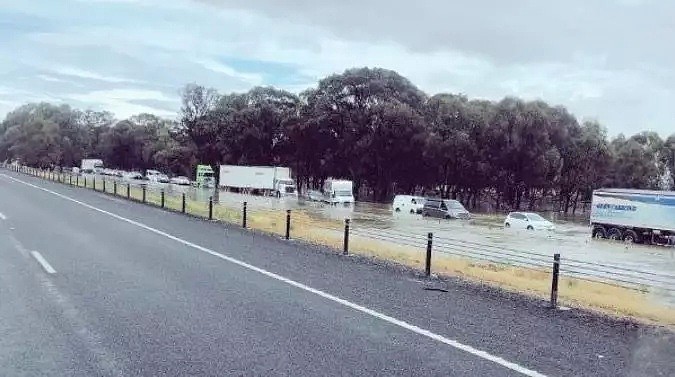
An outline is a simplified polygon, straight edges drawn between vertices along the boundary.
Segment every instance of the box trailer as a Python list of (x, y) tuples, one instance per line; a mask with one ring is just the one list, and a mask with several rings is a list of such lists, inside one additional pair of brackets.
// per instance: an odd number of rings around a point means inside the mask
[(308, 193), (309, 199), (315, 201), (322, 201), (331, 204), (353, 204), (355, 200), (353, 194), (353, 183), (351, 180), (331, 179), (327, 179), (324, 183), (321, 191), (311, 190)]
[(102, 174), (104, 167), (103, 161), (100, 159), (81, 159), (81, 172), (87, 174)]
[(606, 238), (616, 240), (621, 240), (632, 243), (639, 243), (669, 245), (675, 244), (675, 191), (638, 190), (628, 189), (598, 189), (593, 192), (590, 221), (592, 228), (592, 237), (597, 238)]
[(219, 184), (222, 188), (235, 190), (241, 192), (264, 195), (273, 195), (278, 197), (287, 196), (297, 196), (297, 191), (295, 183), (291, 176), (291, 171), (289, 167), (248, 166), (228, 165), (220, 165), (220, 171)]

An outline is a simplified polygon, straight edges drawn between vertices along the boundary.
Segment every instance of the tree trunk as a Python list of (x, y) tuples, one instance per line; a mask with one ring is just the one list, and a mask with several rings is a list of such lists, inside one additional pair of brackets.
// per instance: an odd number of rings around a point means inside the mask
[(576, 212), (577, 207), (578, 203), (579, 196), (580, 194), (579, 190), (577, 190), (574, 201), (573, 202), (573, 210), (572, 214), (574, 215)]

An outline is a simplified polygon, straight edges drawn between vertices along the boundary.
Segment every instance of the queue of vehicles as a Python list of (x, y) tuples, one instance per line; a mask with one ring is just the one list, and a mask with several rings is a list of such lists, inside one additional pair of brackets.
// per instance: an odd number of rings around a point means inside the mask
[[(590, 221), (592, 237), (624, 241), (630, 243), (639, 243), (663, 245), (675, 245), (675, 191), (636, 190), (626, 189), (601, 189), (593, 191)], [(260, 166), (221, 165), (219, 169), (219, 188), (247, 194), (298, 198), (298, 191), (289, 167)], [(215, 174), (210, 165), (197, 165), (195, 182), (184, 176), (170, 177), (158, 170), (148, 169), (144, 175), (138, 172), (124, 172), (120, 170), (105, 168), (102, 159), (83, 159), (80, 167), (71, 169), (76, 173), (106, 175), (120, 177), (126, 180), (142, 183), (148, 182), (210, 188), (215, 187)], [(397, 213), (419, 214), (425, 217), (466, 220), (471, 219), (471, 214), (459, 201), (450, 199), (430, 198), (412, 195), (395, 195), (392, 205), (392, 210)], [(350, 205), (354, 203), (353, 184), (350, 180), (329, 178), (325, 180), (320, 190), (308, 190), (307, 199), (332, 205)], [(515, 211), (508, 214), (503, 223), (504, 228), (551, 231), (555, 229), (555, 224), (536, 213)]]

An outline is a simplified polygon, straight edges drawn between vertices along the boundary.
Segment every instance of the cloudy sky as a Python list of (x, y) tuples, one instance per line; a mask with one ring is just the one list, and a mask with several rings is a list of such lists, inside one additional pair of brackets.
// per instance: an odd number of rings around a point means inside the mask
[(76, 107), (112, 111), (120, 118), (144, 111), (174, 118), (179, 107), (179, 91), (187, 83), (194, 82), (226, 92), (244, 91), (255, 85), (272, 85), (297, 92), (315, 84), (320, 77), (352, 67), (378, 66), (399, 71), (428, 93), (453, 92), (479, 98), (496, 99), (511, 95), (565, 105), (582, 119), (598, 119), (612, 135), (653, 129), (665, 136), (675, 132), (675, 51), (671, 46), (675, 33), (675, 1), (663, 0), (461, 1), (437, 0), (416, 1), (382, 0), (266, 0), (0, 0), (0, 118), (13, 108), (26, 102), (45, 101), (70, 104)]

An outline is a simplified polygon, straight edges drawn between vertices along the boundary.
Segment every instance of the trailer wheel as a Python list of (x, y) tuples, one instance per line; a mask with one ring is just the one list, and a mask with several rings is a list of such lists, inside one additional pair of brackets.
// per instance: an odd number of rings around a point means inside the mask
[(628, 230), (624, 232), (623, 238), (624, 242), (629, 243), (640, 243), (641, 241), (639, 236), (635, 231), (631, 230)]
[(621, 230), (617, 228), (612, 228), (608, 231), (607, 236), (610, 240), (614, 240), (614, 241), (623, 239)]
[(597, 226), (593, 228), (592, 233), (592, 238), (598, 239), (602, 239), (607, 238), (607, 234), (605, 228), (601, 226)]
[(410, 209), (410, 214), (415, 214), (415, 210), (414, 209)]
[(395, 211), (396, 212), (400, 212), (401, 211), (400, 208), (396, 208)]

